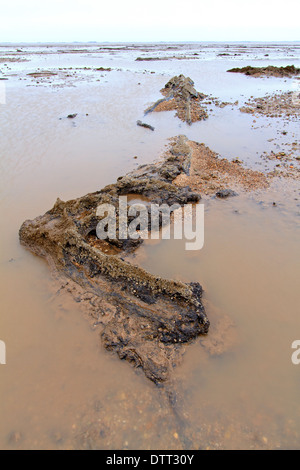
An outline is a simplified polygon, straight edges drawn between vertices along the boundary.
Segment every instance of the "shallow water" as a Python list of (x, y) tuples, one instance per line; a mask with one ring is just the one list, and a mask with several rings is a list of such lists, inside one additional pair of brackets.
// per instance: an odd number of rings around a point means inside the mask
[[(173, 449), (185, 447), (200, 448), (299, 448), (300, 426), (300, 366), (291, 364), (292, 342), (300, 338), (299, 295), (299, 224), (300, 204), (298, 183), (279, 183), (269, 190), (225, 200), (205, 199), (205, 245), (199, 252), (186, 252), (182, 241), (145, 242), (132, 261), (159, 275), (189, 281), (197, 280), (203, 285), (207, 313), (211, 321), (211, 337), (220, 323), (224, 351), (219, 355), (209, 353), (208, 336), (188, 346), (181, 365), (174, 370), (174, 388), (181, 399), (177, 415), (163, 392), (144, 378), (143, 374), (106, 352), (76, 303), (68, 295), (56, 294), (48, 265), (18, 245), (18, 230), (23, 220), (41, 215), (53, 205), (57, 197), (68, 200), (99, 189), (142, 163), (153, 161), (161, 155), (169, 138), (180, 133), (205, 144), (227, 158), (239, 157), (249, 166), (264, 170), (266, 163), (260, 158), (261, 152), (297, 140), (296, 121), (286, 124), (261, 117), (254, 126), (253, 117), (240, 113), (237, 108), (214, 109), (208, 120), (189, 127), (174, 117), (172, 112), (151, 114), (144, 119), (155, 128), (155, 133), (136, 126), (136, 119), (143, 119), (143, 109), (160, 97), (159, 90), (173, 74), (183, 73), (192, 77), (197, 89), (226, 100), (242, 100), (272, 91), (294, 89), (294, 80), (254, 78), (226, 75), (227, 68), (256, 62), (276, 65), (299, 64), (299, 58), (290, 58), (297, 50), (287, 51), (287, 46), (248, 49), (245, 57), (217, 57), (216, 53), (224, 52), (226, 45), (204, 45), (199, 59), (146, 62), (136, 62), (135, 58), (145, 52), (138, 50), (96, 53), (32, 55), (29, 62), (7, 64), (16, 77), (9, 76), (6, 86), (6, 105), (0, 105), (1, 206), (2, 226), (0, 263), (1, 295), (0, 339), (6, 342), (8, 364), (0, 366), (0, 393), (1, 399), (0, 448), (128, 448)], [(87, 66), (92, 62), (98, 66), (117, 68), (98, 77), (85, 71), (71, 86), (37, 83), (25, 75), (39, 68)], [(200, 45), (179, 46), (180, 53), (193, 53)], [(165, 55), (166, 51), (157, 46), (149, 55)], [(14, 48), (6, 46), (0, 50), (0, 56)], [(66, 119), (67, 114), (78, 113), (76, 119)], [(283, 128), (289, 131), (287, 135), (280, 134)], [(29, 53), (38, 50), (26, 46)]]

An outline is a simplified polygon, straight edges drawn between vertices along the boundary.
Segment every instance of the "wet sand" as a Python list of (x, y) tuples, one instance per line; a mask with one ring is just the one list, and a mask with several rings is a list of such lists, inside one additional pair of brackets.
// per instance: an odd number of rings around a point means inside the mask
[[(250, 99), (297, 90), (296, 80), (288, 78), (260, 78), (226, 73), (230, 67), (251, 65), (299, 65), (298, 45), (173, 45), (162, 46), (135, 45), (51, 46), (30, 47), (22, 45), (0, 47), (0, 69), (6, 84), (6, 105), (0, 104), (1, 198), (2, 227), (1, 248), (1, 299), (0, 338), (7, 346), (7, 364), (0, 367), (1, 412), (0, 447), (21, 449), (82, 448), (126, 449), (235, 448), (299, 448), (300, 423), (299, 388), (299, 367), (291, 363), (291, 343), (298, 338), (299, 326), (299, 182), (294, 178), (272, 178), (268, 185), (226, 200), (214, 198), (213, 193), (203, 194), (205, 209), (205, 247), (197, 253), (184, 251), (184, 240), (146, 241), (130, 260), (154, 274), (187, 282), (198, 281), (203, 285), (206, 311), (211, 323), (211, 336), (197, 340), (187, 348), (181, 364), (173, 372), (173, 396), (158, 389), (139, 371), (105, 351), (77, 302), (67, 294), (57, 293), (47, 264), (19, 246), (18, 229), (25, 219), (34, 218), (52, 207), (57, 197), (66, 200), (100, 189), (140, 165), (158, 159), (166, 149), (170, 137), (184, 133), (192, 141), (202, 143), (229, 161), (239, 159), (246, 168), (268, 175), (284, 162), (264, 156), (294, 148), (292, 164), (297, 168), (298, 121), (239, 112), (239, 108)], [(181, 73), (191, 77), (197, 89), (220, 102), (240, 103), (219, 108), (211, 101), (209, 119), (188, 125), (180, 121), (172, 110), (143, 116), (145, 109), (157, 100), (159, 91), (171, 77)], [(135, 61), (137, 57), (174, 56), (174, 49), (183, 56), (198, 54), (194, 60)], [(155, 127), (154, 133), (135, 125), (138, 118)], [(71, 114), (78, 114), (73, 120), (66, 117)], [(95, 71), (101, 67), (112, 71)]]

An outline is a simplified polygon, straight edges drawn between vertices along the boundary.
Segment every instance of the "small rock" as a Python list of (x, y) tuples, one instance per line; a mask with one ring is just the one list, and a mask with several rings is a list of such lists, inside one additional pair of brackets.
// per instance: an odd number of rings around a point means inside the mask
[(141, 122), (143, 121), (138, 120), (137, 123), (137, 125), (151, 130), (154, 131), (155, 129), (154, 127), (146, 123)]
[(226, 198), (235, 196), (239, 195), (236, 192), (230, 189), (223, 189), (218, 191), (217, 190), (216, 197), (221, 198)]

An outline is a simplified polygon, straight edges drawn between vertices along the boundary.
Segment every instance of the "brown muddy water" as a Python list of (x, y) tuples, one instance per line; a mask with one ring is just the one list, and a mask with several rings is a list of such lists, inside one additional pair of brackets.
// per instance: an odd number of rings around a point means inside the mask
[[(91, 49), (89, 53), (57, 53), (62, 47), (23, 47), (28, 62), (0, 64), (1, 71), (6, 77), (6, 104), (0, 104), (1, 226), (0, 276), (1, 280), (0, 340), (6, 343), (6, 365), (0, 365), (0, 449), (31, 449), (181, 449), (300, 448), (300, 366), (292, 363), (292, 342), (300, 338), (300, 254), (299, 239), (300, 203), (299, 180), (274, 181), (269, 189), (222, 200), (207, 197), (202, 200), (205, 210), (205, 243), (201, 251), (185, 251), (184, 240), (146, 241), (130, 259), (154, 274), (186, 281), (199, 281), (204, 289), (204, 300), (211, 327), (209, 334), (187, 346), (181, 365), (174, 370), (172, 381), (167, 390), (157, 388), (139, 371), (105, 351), (77, 303), (66, 294), (57, 294), (47, 264), (18, 245), (18, 230), (23, 220), (36, 217), (52, 207), (57, 197), (67, 200), (99, 189), (137, 166), (160, 158), (169, 137), (184, 134), (229, 158), (239, 157), (250, 167), (263, 170), (272, 168), (260, 157), (263, 151), (278, 150), (297, 139), (297, 123), (260, 117), (254, 125), (252, 116), (241, 114), (237, 108), (214, 109), (208, 120), (188, 127), (168, 112), (143, 116), (143, 109), (160, 97), (159, 90), (171, 76), (181, 73), (191, 76), (197, 89), (229, 101), (241, 100), (278, 90), (295, 90), (295, 79), (251, 78), (243, 76), (227, 77), (226, 70), (231, 67), (272, 61), (272, 65), (299, 64), (296, 45), (232, 46), (232, 57), (217, 56), (227, 50), (226, 45), (194, 45), (177, 45), (177, 54), (199, 54), (198, 58), (149, 62), (135, 62), (137, 55), (167, 54), (167, 48), (144, 46), (115, 51)], [(93, 66), (113, 67), (111, 72), (78, 71), (79, 77), (39, 83), (26, 75), (38, 68), (50, 70), (62, 67), (83, 68)], [(155, 133), (136, 126), (136, 119), (142, 119), (155, 127)], [(0, 57), (14, 57), (16, 47), (0, 49)], [(77, 112), (75, 120), (65, 117)]]

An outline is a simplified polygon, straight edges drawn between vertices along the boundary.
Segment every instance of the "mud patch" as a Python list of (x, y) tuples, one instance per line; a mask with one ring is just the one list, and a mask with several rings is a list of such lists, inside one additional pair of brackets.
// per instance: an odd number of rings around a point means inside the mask
[(56, 76), (57, 74), (56, 72), (48, 71), (39, 71), (41, 72), (36, 72), (28, 73), (27, 75), (31, 77), (36, 78), (49, 77)]
[(4, 57), (0, 58), (0, 63), (13, 63), (26, 62), (30, 61), (28, 59), (16, 57), (10, 58), (12, 57)]
[[(237, 159), (231, 162), (224, 158), (220, 158), (219, 155), (211, 150), (202, 143), (193, 142), (186, 139), (185, 144), (189, 149), (191, 156), (191, 164), (189, 174), (181, 174), (173, 181), (177, 185), (183, 187), (187, 185), (194, 191), (198, 191), (202, 194), (210, 195), (218, 193), (223, 190), (229, 191), (228, 196), (233, 194), (233, 189), (237, 191), (241, 190), (248, 191), (269, 187), (267, 178), (263, 173), (244, 168), (241, 162)], [(174, 148), (179, 144), (174, 140), (170, 152), (174, 151)]]
[(176, 60), (190, 60), (197, 59), (198, 54), (196, 53), (192, 56), (188, 56), (184, 55), (176, 56), (175, 55), (171, 56), (153, 57), (138, 57), (134, 60), (139, 61), (157, 61)]
[(244, 106), (240, 108), (241, 112), (247, 113), (255, 115), (264, 115), (268, 117), (276, 118), (281, 117), (287, 118), (287, 119), (299, 116), (300, 106), (300, 92), (287, 92), (281, 94), (267, 95), (261, 98), (254, 98), (246, 102)]
[(241, 68), (232, 68), (226, 72), (238, 73), (242, 73), (248, 76), (259, 77), (265, 76), (270, 77), (270, 76), (277, 77), (292, 77), (300, 74), (300, 68), (296, 68), (293, 64), (285, 67), (268, 66), (266, 67), (256, 67), (248, 66)]

